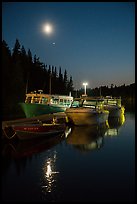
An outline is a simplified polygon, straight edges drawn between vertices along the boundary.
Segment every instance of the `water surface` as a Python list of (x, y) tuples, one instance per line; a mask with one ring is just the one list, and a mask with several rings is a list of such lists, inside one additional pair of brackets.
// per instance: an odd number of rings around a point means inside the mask
[(31, 202), (35, 201), (40, 202), (79, 201), (100, 201), (104, 202), (117, 201), (121, 201), (125, 202), (130, 201), (134, 201), (135, 193), (135, 117), (134, 113), (126, 112), (124, 117), (119, 120), (108, 120), (108, 126), (96, 127), (92, 128), (86, 127), (77, 127), (69, 129), (68, 135), (60, 135), (48, 139), (33, 141), (24, 141), (4, 142), (2, 146), (2, 197), (3, 201), (7, 201), (14, 202), (18, 201)]

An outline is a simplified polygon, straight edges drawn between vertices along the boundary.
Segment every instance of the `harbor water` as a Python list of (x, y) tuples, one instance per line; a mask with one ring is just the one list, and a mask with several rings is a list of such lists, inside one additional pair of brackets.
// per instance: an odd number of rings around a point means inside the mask
[(35, 141), (2, 141), (2, 159), (1, 164), (2, 184), (1, 193), (3, 202), (45, 202), (80, 201), (85, 202), (89, 201), (100, 202), (131, 202), (135, 201), (135, 116), (134, 112), (125, 111), (125, 116), (118, 120), (115, 119), (109, 120), (107, 126), (97, 127), (74, 127), (66, 129), (66, 134), (51, 137)]

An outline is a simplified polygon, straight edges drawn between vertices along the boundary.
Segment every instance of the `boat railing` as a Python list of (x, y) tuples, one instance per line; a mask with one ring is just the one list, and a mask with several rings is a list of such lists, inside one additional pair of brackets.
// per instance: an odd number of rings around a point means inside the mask
[(111, 98), (104, 98), (104, 105), (115, 105), (121, 107), (121, 97), (115, 97)]

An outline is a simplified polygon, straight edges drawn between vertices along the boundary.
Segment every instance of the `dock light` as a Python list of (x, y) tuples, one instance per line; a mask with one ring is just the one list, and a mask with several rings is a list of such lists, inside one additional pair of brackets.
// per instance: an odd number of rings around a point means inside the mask
[(86, 82), (84, 82), (83, 85), (85, 89), (85, 94), (84, 94), (86, 97), (86, 86), (89, 84)]

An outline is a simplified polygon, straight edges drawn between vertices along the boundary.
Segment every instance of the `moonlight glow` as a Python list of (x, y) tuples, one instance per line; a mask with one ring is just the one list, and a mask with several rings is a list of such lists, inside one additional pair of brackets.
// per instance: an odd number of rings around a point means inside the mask
[(48, 24), (44, 24), (43, 27), (43, 32), (49, 35), (50, 34), (53, 32), (53, 26), (51, 24), (47, 23)]

